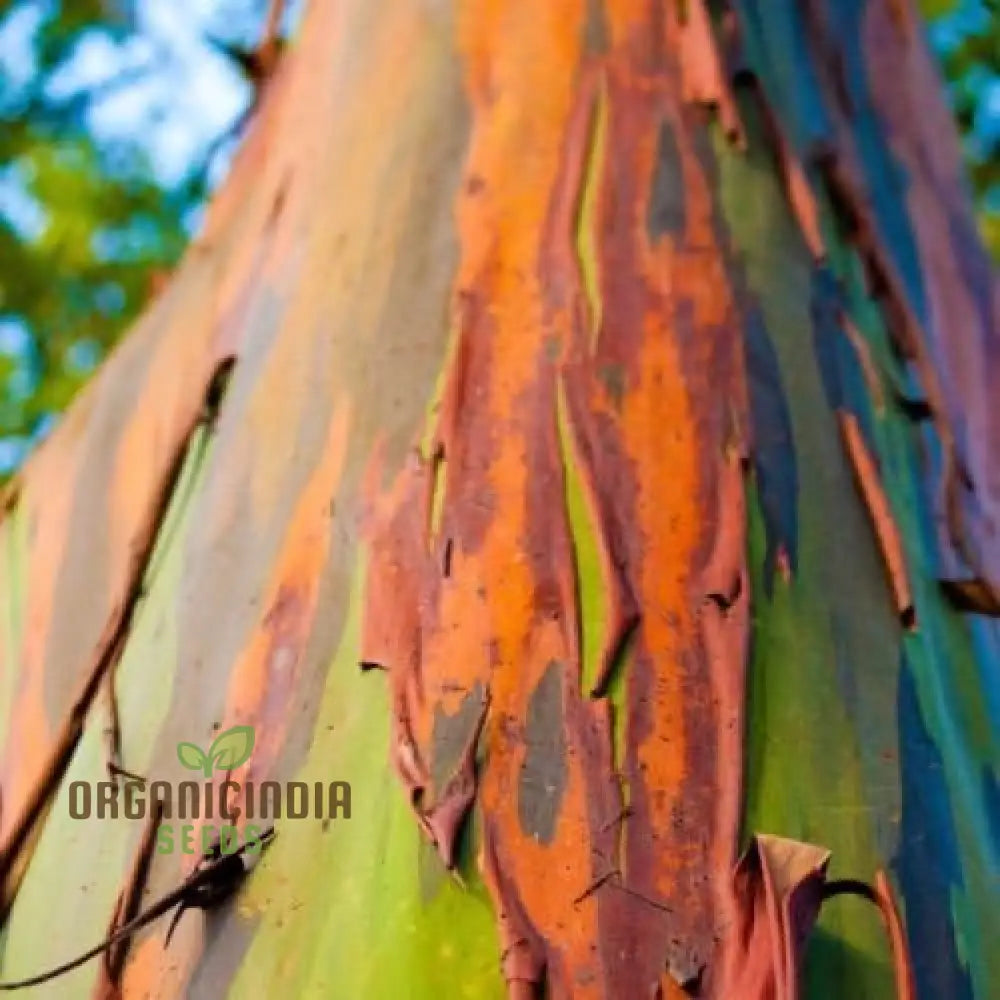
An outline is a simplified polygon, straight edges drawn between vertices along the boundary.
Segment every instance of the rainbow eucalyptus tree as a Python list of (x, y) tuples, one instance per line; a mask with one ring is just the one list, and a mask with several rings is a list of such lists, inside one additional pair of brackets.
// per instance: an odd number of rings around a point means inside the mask
[[(57, 997), (581, 997), (742, 1000), (858, 997), (981, 1000), (997, 996), (1000, 528), (997, 285), (977, 236), (942, 90), (909, 0), (391, 0), (312, 0), (299, 38), (269, 81), (237, 163), (172, 279), (8, 492), (0, 531), (3, 980), (27, 977), (72, 957), (178, 884), (199, 860), (203, 832), (232, 820), (246, 838), (268, 781), (275, 843), (230, 904), (184, 914), (168, 943), (164, 919), (35, 994)], [(191, 780), (233, 794), (219, 812), (151, 794)]]

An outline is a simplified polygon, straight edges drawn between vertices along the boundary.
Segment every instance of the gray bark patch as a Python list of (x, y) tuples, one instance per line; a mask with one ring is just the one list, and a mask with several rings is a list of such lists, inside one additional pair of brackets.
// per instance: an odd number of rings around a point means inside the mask
[(654, 172), (647, 211), (647, 230), (650, 242), (654, 242), (665, 234), (677, 235), (685, 230), (686, 223), (684, 178), (679, 150), (673, 131), (665, 120), (661, 125), (659, 134), (656, 167)]
[(462, 700), (458, 710), (454, 715), (448, 715), (440, 704), (435, 706), (432, 740), (431, 761), (431, 777), (435, 796), (439, 795), (460, 763), (467, 746), (480, 721), (487, 694), (482, 683), (477, 682)]
[[(487, 694), (482, 683), (478, 683), (465, 695), (455, 715), (448, 715), (440, 704), (435, 706), (430, 765), (432, 785), (435, 799), (443, 792), (450, 778), (461, 764), (464, 753), (480, 721)], [(425, 906), (431, 902), (446, 882), (447, 871), (435, 847), (426, 838), (421, 838), (417, 864), (421, 898)]]
[(529, 700), (525, 734), (526, 756), (520, 772), (518, 792), (518, 811), (521, 828), (527, 834), (546, 844), (552, 841), (567, 779), (566, 750), (563, 717), (562, 663), (551, 661)]

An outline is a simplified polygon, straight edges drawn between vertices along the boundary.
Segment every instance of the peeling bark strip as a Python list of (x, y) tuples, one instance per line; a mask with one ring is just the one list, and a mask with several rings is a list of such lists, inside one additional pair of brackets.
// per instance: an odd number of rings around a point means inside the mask
[(781, 838), (757, 835), (738, 864), (734, 877), (734, 891), (740, 918), (737, 932), (731, 940), (725, 967), (726, 989), (719, 995), (747, 1000), (796, 1000), (799, 996), (799, 975), (806, 942), (820, 911), (830, 852), (822, 848)]
[[(446, 867), (450, 870), (455, 869), (457, 842), (463, 823), (475, 800), (476, 788), (476, 754), (489, 709), (490, 698), (488, 690), (484, 692), (471, 692), (463, 704), (463, 710), (466, 703), (475, 714), (472, 726), (459, 737), (465, 739), (456, 762), (439, 776), (435, 772), (435, 786), (441, 790), (425, 817), (430, 834)], [(436, 721), (434, 743), (435, 751), (439, 751), (444, 740)], [(459, 718), (469, 713), (460, 710)], [(436, 765), (438, 753), (434, 753)]]
[[(442, 378), (447, 387), (436, 423), (425, 430), (433, 460), (448, 455), (447, 491), (434, 484), (435, 471), (411, 461), (387, 491), (371, 475), (371, 565), (361, 659), (387, 666), (393, 706), (392, 758), (422, 826), (450, 866), (455, 841), (432, 820), (427, 801), (444, 796), (461, 816), (477, 800), (491, 829), (489, 871), (508, 955), (530, 944), (530, 975), (506, 975), (513, 993), (536, 989), (542, 973), (555, 996), (591, 989), (641, 996), (663, 977), (701, 997), (734, 997), (732, 983), (772, 978), (783, 995), (796, 996), (799, 959), (792, 953), (764, 969), (733, 944), (744, 900), (730, 885), (741, 819), (745, 672), (750, 636), (745, 503), (747, 388), (732, 267), (712, 207), (712, 173), (694, 103), (717, 107), (730, 139), (743, 142), (743, 130), (704, 3), (693, 3), (683, 20), (605, 4), (609, 27), (599, 59), (570, 45), (555, 22), (511, 15), (517, 49), (498, 36), (464, 38), (475, 124), (460, 215), (463, 257), (456, 280), (457, 347)], [(914, 614), (902, 543), (872, 456), (846, 403), (855, 375), (877, 397), (877, 372), (845, 316), (809, 174), (816, 166), (784, 132), (780, 114), (768, 111), (790, 202), (813, 259), (812, 318), (823, 382), (875, 528), (901, 620), (912, 626)], [(797, 563), (797, 488), (790, 414), (761, 318), (748, 309), (745, 324), (754, 421), (753, 455), (765, 488), (769, 565), (789, 578)], [(446, 777), (429, 775), (435, 718), (456, 712), (456, 695), (483, 683), (492, 693), (481, 770), (463, 769), (461, 797), (451, 798)], [(494, 146), (514, 126), (497, 109), (513, 115), (534, 159), (531, 173), (505, 172)], [(546, 106), (530, 100), (542, 76), (523, 53), (535, 47), (561, 53), (545, 70)], [(428, 554), (438, 533), (450, 541), (447, 574)], [(627, 636), (633, 636), (627, 665), (616, 671)], [(814, 921), (805, 891), (802, 926)], [(663, 54), (680, 51), (679, 73)], [(505, 861), (502, 888), (493, 868)], [(608, 699), (595, 713), (587, 699)], [(517, 913), (517, 934), (504, 922)]]
[[(254, 994), (432, 995), (446, 981), (468, 995), (595, 1000), (790, 1000), (800, 994), (801, 958), (821, 905), (849, 892), (880, 906), (900, 995), (990, 997), (1000, 964), (980, 943), (995, 938), (996, 778), (990, 755), (996, 653), (990, 625), (957, 613), (927, 581), (906, 578), (935, 564), (917, 501), (893, 523), (888, 498), (906, 497), (930, 456), (944, 590), (958, 608), (998, 607), (996, 350), (995, 283), (975, 239), (925, 51), (884, 0), (488, 0), (473, 2), (311, 0), (301, 38), (267, 86), (258, 121), (176, 280), (28, 467), (0, 533), (0, 662), (5, 884), (15, 886), (41, 826), (67, 861), (51, 799), (101, 685), (112, 696), (116, 663), (134, 694), (176, 693), (150, 724), (153, 774), (174, 766), (176, 739), (238, 719), (259, 725), (254, 771), (319, 776), (342, 764), (371, 790), (384, 788), (381, 704), (391, 713), (388, 755), (415, 821), (399, 824), (392, 796), (377, 795), (331, 838), (318, 823), (279, 840), (240, 909), (264, 919), (220, 921), (217, 934), (137, 942), (124, 958), (123, 995)], [(124, 885), (113, 846), (91, 844), (95, 885), (84, 892), (36, 864), (9, 911), (4, 956), (29, 970), (53, 966), (48, 940), (31, 924), (38, 895), (58, 883), (78, 924), (102, 923), (138, 896), (146, 840)], [(224, 439), (162, 572), (147, 561), (175, 461), (200, 407), (215, 358), (240, 353), (240, 391), (227, 397)], [(878, 992), (891, 969), (876, 929), (852, 927), (850, 945), (830, 921), (836, 947), (813, 950), (816, 1000)], [(922, 632), (898, 657), (895, 623), (877, 607), (881, 568), (864, 546), (878, 543), (902, 617), (919, 589)], [(485, 913), (465, 847), (475, 837), (493, 915)], [(884, 874), (891, 860), (905, 894), (906, 930)], [(148, 619), (135, 613), (141, 577), (154, 581)], [(876, 881), (827, 880), (828, 846), (846, 873)], [(740, 860), (740, 828), (784, 834), (754, 837)], [(170, 873), (157, 864), (147, 874), (155, 897)], [(760, 510), (745, 500), (751, 462)], [(808, 828), (826, 848), (789, 840)], [(745, 680), (754, 647), (749, 724)]]
[(885, 563), (889, 582), (893, 592), (897, 612), (905, 628), (915, 628), (917, 621), (901, 538), (873, 458), (864, 442), (856, 417), (849, 412), (839, 411), (838, 419), (845, 446), (872, 522)]
[(573, 560), (579, 629), (580, 685), (593, 698), (604, 698), (621, 667), (627, 643), (633, 638), (640, 619), (635, 598), (621, 569), (620, 541), (615, 540), (594, 481), (593, 451), (579, 440), (580, 426), (586, 420), (579, 412), (573, 417), (565, 396), (565, 383), (561, 381), (557, 396), (557, 425)]
[[(525, 996), (543, 982), (552, 995), (645, 995), (665, 974), (713, 990), (721, 944), (734, 919), (729, 879), (737, 857), (742, 781), (742, 710), (749, 618), (743, 495), (747, 418), (740, 319), (713, 208), (712, 169), (704, 153), (704, 116), (691, 114), (691, 102), (717, 104), (735, 135), (735, 111), (714, 45), (705, 10), (660, 24), (651, 8), (604, 5), (609, 28), (599, 67), (582, 47), (584, 7), (578, 3), (579, 29), (568, 32), (565, 18), (513, 5), (500, 35), (472, 18), (462, 44), (475, 121), (458, 215), (463, 248), (451, 310), (458, 325), (439, 412), (421, 434), (427, 456), (447, 455), (447, 489), (433, 488), (431, 464), (416, 456), (389, 477), (375, 456), (368, 479), (368, 572), (360, 661), (386, 667), (392, 706), (391, 758), (421, 827), (448, 865), (453, 863), (453, 830), (475, 796), (486, 828), (485, 871), (495, 897), (511, 993)], [(450, 795), (451, 780), (434, 766), (439, 719), (455, 717), (477, 685), (490, 690), (482, 766), (462, 768), (462, 795)], [(511, 172), (498, 152), (514, 127), (531, 154), (532, 170)], [(434, 534), (452, 542), (447, 575), (431, 552)], [(672, 47), (690, 54), (684, 75), (663, 54)], [(431, 802), (453, 803), (443, 831)], [(543, 67), (530, 57), (537, 49), (559, 54)]]
[[(105, 936), (110, 939), (123, 927), (133, 921), (140, 913), (143, 893), (154, 852), (157, 830), (162, 818), (163, 804), (157, 799), (149, 814), (130, 869), (117, 899), (112, 917)], [(131, 940), (127, 937), (105, 951), (101, 972), (93, 993), (93, 1000), (112, 1000), (120, 995), (122, 976)]]
[[(973, 577), (995, 605), (1000, 593), (1000, 546), (995, 528), (1000, 512), (993, 472), (1000, 434), (992, 402), (997, 375), (995, 282), (987, 256), (975, 233), (975, 223), (954, 140), (954, 124), (941, 97), (938, 76), (921, 39), (913, 36), (914, 6), (905, 0), (846, 0), (841, 5), (822, 0), (764, 6), (757, 0), (732, 0), (743, 38), (754, 58), (748, 58), (765, 94), (793, 208), (805, 240), (817, 258), (825, 254), (817, 221), (819, 196), (830, 203), (834, 222), (842, 228), (867, 270), (870, 288), (900, 353), (912, 363), (934, 421), (945, 460), (928, 479), (937, 508), (939, 550), (946, 579)], [(777, 51), (779, 37), (795, 51)], [(804, 174), (813, 173), (816, 190)]]
[(868, 343), (850, 317), (842, 314), (841, 319), (845, 333), (858, 359), (873, 406), (878, 413), (885, 409), (885, 396), (882, 383), (882, 378)]
[(976, 579), (953, 580), (944, 578), (941, 582), (944, 591), (959, 610), (995, 616), (1000, 616), (1000, 596), (982, 580)]
[(483, 832), (483, 844), (479, 864), (485, 883), (493, 901), (499, 927), (500, 960), (510, 1000), (537, 1000), (544, 995), (545, 965), (541, 947), (535, 934), (528, 924), (515, 897), (507, 883), (495, 853), (491, 834), (488, 826)]
[(193, 436), (201, 426), (211, 427), (216, 418), (233, 360), (228, 358), (220, 363), (210, 379), (204, 394), (204, 404), (181, 435), (164, 468), (163, 477), (132, 547), (126, 590), (107, 623), (89, 664), (81, 673), (82, 685), (58, 731), (42, 770), (35, 778), (0, 847), (0, 919), (6, 916), (28, 864), (44, 817), (68, 767), (81, 737), (92, 705), (121, 657), (136, 610), (142, 597), (146, 571)]
[(905, 929), (887, 874), (880, 869), (876, 874), (874, 885), (875, 904), (878, 906), (889, 937), (893, 961), (898, 1000), (917, 1000), (917, 991)]
[[(731, 865), (733, 848), (739, 838), (742, 820), (746, 667), (750, 635), (750, 601), (746, 554), (745, 466), (741, 448), (731, 448), (721, 462), (718, 474), (716, 521), (719, 525), (708, 561), (701, 575), (704, 603), (701, 614), (702, 638), (712, 678), (716, 719), (715, 828), (718, 832), (714, 845), (713, 870), (722, 870)], [(736, 923), (737, 913), (729, 887), (715, 883), (716, 908), (723, 925), (731, 927)]]
[(718, 109), (720, 120), (729, 138), (740, 146), (745, 145), (745, 136), (736, 105), (727, 71), (712, 26), (706, 0), (687, 0), (680, 43), (684, 100), (692, 102), (706, 104)]
[(735, 901), (739, 913), (736, 933), (731, 938), (725, 961), (725, 988), (720, 996), (752, 1000), (797, 1000), (801, 997), (800, 974), (808, 940), (825, 900), (841, 894), (859, 895), (878, 906), (888, 933), (893, 957), (898, 1000), (915, 1000), (911, 962), (888, 880), (883, 872), (877, 872), (875, 887), (854, 880), (827, 882), (830, 851), (813, 845), (767, 835), (755, 835), (734, 874)]

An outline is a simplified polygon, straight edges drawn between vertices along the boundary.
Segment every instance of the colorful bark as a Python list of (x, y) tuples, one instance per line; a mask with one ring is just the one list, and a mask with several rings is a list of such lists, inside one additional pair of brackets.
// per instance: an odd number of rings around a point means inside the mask
[[(168, 950), (156, 925), (105, 968), (83, 969), (50, 988), (60, 998), (119, 988), (125, 996), (387, 996), (842, 997), (916, 995), (988, 998), (996, 968), (998, 671), (996, 510), (995, 421), (986, 396), (997, 355), (993, 279), (972, 233), (947, 116), (919, 34), (888, 0), (702, 3), (641, 0), (343, 3), (314, 0), (298, 43), (270, 84), (257, 121), (201, 237), (165, 293), (26, 470), (2, 523), (0, 734), (4, 747), (1, 869), (8, 912), (2, 979), (33, 973), (89, 946), (119, 905), (175, 885), (189, 859), (154, 854), (144, 875), (141, 822), (69, 819), (67, 781), (105, 777), (105, 691), (116, 692), (123, 766), (156, 779), (181, 780), (175, 747), (240, 722), (257, 727), (256, 752), (236, 778), (352, 782), (352, 819), (287, 821), (234, 912), (182, 921)], [(848, 885), (878, 904), (830, 899)]]

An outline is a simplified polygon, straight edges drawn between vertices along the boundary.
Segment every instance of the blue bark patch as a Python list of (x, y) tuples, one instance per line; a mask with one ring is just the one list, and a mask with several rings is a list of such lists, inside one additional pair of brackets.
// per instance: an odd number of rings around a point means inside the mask
[(797, 569), (798, 551), (797, 501), (799, 485), (792, 422), (777, 355), (759, 308), (752, 304), (745, 312), (745, 352), (753, 436), (753, 462), (766, 536), (765, 586), (770, 594), (778, 552), (784, 548), (793, 572)]

